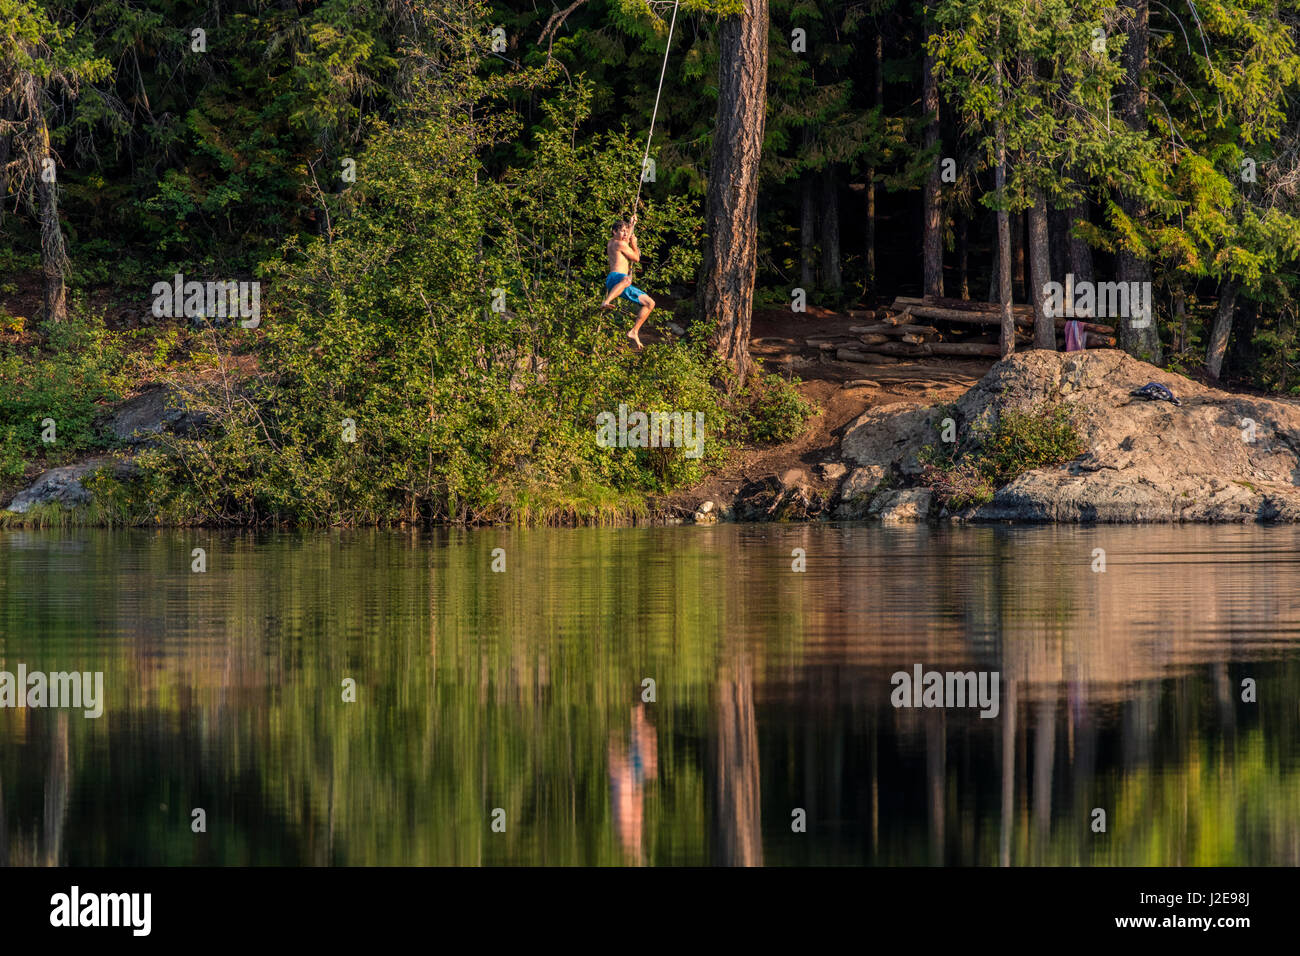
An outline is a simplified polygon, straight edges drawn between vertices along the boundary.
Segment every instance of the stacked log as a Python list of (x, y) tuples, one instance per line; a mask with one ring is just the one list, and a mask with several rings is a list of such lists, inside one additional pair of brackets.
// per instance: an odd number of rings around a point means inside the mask
[(883, 354), (875, 350), (869, 351), (847, 348), (841, 348), (835, 353), (838, 361), (866, 364), (896, 364), (901, 360), (897, 357)]
[[(914, 317), (953, 322), (960, 324), (995, 325), (1000, 324), (1001, 308), (997, 303), (969, 302), (964, 300), (899, 297), (894, 300), (894, 309), (901, 313), (897, 318), (903, 319), (903, 314), (909, 314)], [(1063, 330), (1067, 321), (1080, 321), (1084, 331), (1104, 336), (1113, 336), (1116, 329), (1112, 326), (1080, 320), (1057, 317), (1053, 320), (1058, 330)], [(1013, 317), (1016, 325), (1032, 329), (1034, 322), (1033, 307), (1028, 305), (1012, 305)]]
[[(997, 339), (1002, 310), (998, 304), (941, 298), (897, 297), (891, 310), (849, 311), (848, 316), (860, 323), (848, 326), (847, 333), (810, 336), (804, 341), (807, 346), (835, 356), (840, 361), (874, 364), (891, 364), (901, 360), (937, 356), (1000, 358), (1002, 349)], [(1031, 345), (1034, 320), (1032, 305), (1013, 305), (1016, 347)], [(1079, 320), (1083, 328), (1087, 348), (1115, 347), (1115, 330), (1113, 326)], [(946, 335), (935, 323), (942, 322), (969, 328), (970, 336), (962, 329), (955, 330), (959, 341), (945, 341)], [(1054, 320), (1058, 337), (1058, 347), (1064, 348), (1065, 317)]]

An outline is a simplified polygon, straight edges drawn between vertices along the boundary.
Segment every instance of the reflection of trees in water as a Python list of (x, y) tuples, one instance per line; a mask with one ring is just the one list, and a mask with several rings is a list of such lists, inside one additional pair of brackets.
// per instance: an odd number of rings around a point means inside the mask
[(51, 738), (51, 749), (44, 795), (44, 809), (41, 866), (56, 866), (62, 862), (62, 846), (69, 790), (68, 715), (64, 711), (54, 716)]
[[(339, 549), (324, 538), (235, 553), (239, 569), (200, 583), (166, 569), (189, 566), (185, 548), (136, 553), (134, 585), (104, 589), (104, 606), (77, 606), (103, 634), (140, 633), (103, 655), (110, 710), (102, 721), (29, 713), (30, 735), (7, 723), (0, 760), (0, 860), (95, 862), (128, 846), (142, 862), (292, 862), (337, 863), (623, 863), (622, 826), (607, 825), (610, 727), (626, 721), (629, 689), (653, 674), (665, 702), (652, 706), (666, 771), (638, 812), (645, 855), (651, 862), (756, 864), (793, 862), (996, 863), (1300, 862), (1300, 802), (1294, 696), (1300, 669), (1286, 650), (1224, 638), (1147, 636), (1120, 629), (1079, 637), (1064, 611), (1114, 622), (1142, 589), (1123, 585), (1123, 560), (1104, 577), (1062, 569), (1069, 548), (1009, 549), (1004, 567), (986, 573), (969, 551), (939, 566), (898, 535), (899, 557), (878, 567), (861, 553), (849, 569), (800, 580), (770, 554), (784, 550), (751, 530), (749, 540), (676, 550), (658, 535), (473, 536), (461, 550), (428, 550), (402, 538), (398, 561), (379, 542)], [(987, 721), (967, 712), (893, 710), (887, 702), (889, 672), (916, 661), (937, 670), (1000, 669), (1004, 684), (1000, 717)], [(972, 580), (986, 591), (988, 623), (1017, 632), (994, 640), (970, 621)], [(844, 558), (807, 527), (795, 539), (824, 569)], [(195, 840), (181, 805), (208, 805), (211, 834)], [(487, 573), (490, 546), (505, 544), (517, 577)], [(48, 620), (54, 651), (78, 649), (75, 627)], [(205, 640), (187, 643), (163, 625), (172, 620), (203, 621)], [(483, 806), (508, 808), (510, 831), (494, 836), (483, 825)], [(1057, 588), (1062, 621), (1037, 624), (1045, 587)], [(1261, 679), (1260, 705), (1240, 704), (1241, 676)], [(1111, 834), (1092, 836), (1087, 812), (1106, 806)], [(810, 832), (790, 837), (789, 810), (807, 806)], [(357, 677), (360, 704), (339, 703), (340, 677)], [(156, 809), (161, 791), (176, 796), (161, 830)], [(113, 569), (129, 547), (114, 546), (102, 558)]]
[(758, 734), (754, 708), (752, 666), (742, 653), (720, 669), (714, 692), (714, 722), (710, 742), (713, 855), (714, 862), (733, 866), (761, 866), (763, 862)]

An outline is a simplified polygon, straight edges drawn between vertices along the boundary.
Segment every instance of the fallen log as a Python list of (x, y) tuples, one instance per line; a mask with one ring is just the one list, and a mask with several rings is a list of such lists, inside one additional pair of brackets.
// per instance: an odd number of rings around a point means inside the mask
[(1102, 335), (1106, 335), (1113, 336), (1117, 330), (1112, 326), (1082, 321), (1083, 320), (1075, 320), (1056, 318), (1055, 324), (1058, 331), (1064, 330), (1067, 321), (1080, 321), (1084, 331)]
[(920, 345), (926, 342), (926, 336), (913, 333), (905, 333), (900, 336), (902, 342), (911, 344)]
[(869, 346), (869, 351), (881, 354), (906, 357), (922, 357), (930, 354), (930, 346), (925, 344), (913, 344), (894, 341)]
[[(937, 319), (966, 324), (995, 325), (1000, 322), (1000, 306), (995, 303), (972, 302), (947, 298), (937, 299), (924, 299), (908, 297), (899, 297), (894, 300), (893, 308), (905, 314), (891, 317), (897, 321), (906, 321), (906, 314), (919, 318)], [(1053, 319), (1057, 330), (1063, 329), (1067, 321), (1080, 321), (1085, 331), (1105, 335), (1115, 335), (1114, 326), (1057, 316)], [(1016, 326), (1033, 327), (1033, 306), (1013, 304), (1012, 308)]]
[(963, 342), (959, 343), (937, 342), (929, 344), (930, 351), (935, 355), (977, 356), (1000, 357), (1001, 353), (1000, 346), (995, 344), (973, 343)]
[[(936, 321), (946, 321), (961, 324), (989, 326), (996, 326), (1000, 324), (1000, 316), (995, 314), (965, 314), (955, 311), (942, 310), (929, 307), (909, 307), (911, 316)], [(1115, 329), (1111, 326), (1082, 322), (1084, 331), (1107, 336), (1114, 335)], [(1034, 324), (1031, 318), (1015, 315), (1013, 318), (1016, 329), (1032, 330)], [(1054, 323), (1056, 333), (1063, 333), (1067, 320), (1058, 319)]]
[[(1112, 348), (1116, 347), (1117, 339), (1113, 336), (1100, 335), (1095, 333), (1085, 333), (1085, 348)], [(1057, 338), (1059, 351), (1065, 351), (1065, 338), (1063, 334), (1058, 334)]]
[(895, 357), (881, 354), (873, 350), (869, 352), (852, 349), (839, 349), (836, 354), (837, 360), (862, 364), (873, 364), (878, 365), (899, 363), (900, 359)]
[[(956, 311), (1000, 314), (1001, 308), (1000, 303), (993, 303), (944, 297), (928, 297), (924, 298), (908, 297), (896, 297), (893, 307), (896, 312), (907, 306), (924, 306)], [(1031, 305), (1013, 303), (1012, 308), (1014, 314), (1033, 317), (1033, 309)]]
[(936, 327), (919, 325), (883, 323), (878, 323), (873, 325), (855, 326), (850, 326), (850, 332), (858, 334), (884, 334), (897, 337), (906, 334), (913, 334), (925, 336), (936, 336), (940, 333)]
[(869, 334), (863, 334), (856, 336), (859, 342), (866, 345), (875, 345), (884, 343), (890, 341), (890, 337), (884, 334), (873, 333)]
[[(945, 321), (960, 324), (988, 326), (1000, 324), (1000, 314), (975, 311), (957, 310), (919, 304), (902, 305), (904, 312), (902, 317), (905, 322), (908, 317)], [(1032, 327), (1032, 319), (1027, 316), (1013, 314), (1015, 325), (1022, 327)]]

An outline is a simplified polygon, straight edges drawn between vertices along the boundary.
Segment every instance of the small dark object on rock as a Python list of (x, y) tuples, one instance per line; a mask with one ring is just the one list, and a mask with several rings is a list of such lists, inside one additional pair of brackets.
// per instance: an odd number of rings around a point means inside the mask
[(1131, 391), (1130, 395), (1144, 398), (1150, 400), (1160, 400), (1167, 401), (1177, 406), (1183, 404), (1173, 394), (1171, 390), (1165, 386), (1155, 382), (1148, 382), (1147, 384)]

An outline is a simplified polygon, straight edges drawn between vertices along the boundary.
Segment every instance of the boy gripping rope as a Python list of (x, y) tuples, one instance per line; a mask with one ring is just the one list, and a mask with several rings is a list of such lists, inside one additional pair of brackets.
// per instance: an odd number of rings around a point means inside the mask
[(633, 229), (636, 219), (634, 215), (631, 221), (620, 221), (614, 224), (607, 247), (609, 273), (605, 281), (606, 295), (601, 307), (611, 309), (616, 298), (622, 297), (640, 306), (636, 322), (627, 335), (639, 350), (642, 346), (638, 332), (655, 306), (655, 300), (641, 290), (632, 285), (631, 264), (640, 261), (640, 252)]

